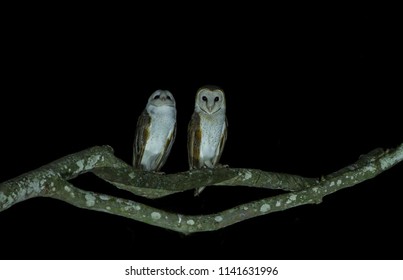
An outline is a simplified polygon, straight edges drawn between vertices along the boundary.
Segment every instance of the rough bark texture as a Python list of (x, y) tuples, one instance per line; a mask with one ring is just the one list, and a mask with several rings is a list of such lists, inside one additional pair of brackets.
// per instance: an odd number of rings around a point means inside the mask
[[(323, 197), (344, 188), (350, 187), (372, 178), (397, 164), (403, 160), (403, 143), (395, 149), (387, 150), (377, 149), (359, 158), (357, 162), (329, 175), (320, 178), (304, 178), (299, 176), (268, 172), (253, 169), (225, 168), (195, 170), (165, 175), (154, 173), (135, 171), (132, 167), (113, 155), (113, 149), (108, 146), (94, 147), (62, 158), (32, 171), (0, 184), (0, 212), (7, 209), (17, 203), (36, 197), (48, 197), (61, 200), (77, 207), (104, 212), (125, 217), (156, 226), (184, 233), (213, 231), (255, 217), (305, 204), (320, 203)], [(210, 215), (186, 215), (165, 211), (134, 201), (104, 194), (81, 190), (67, 181), (87, 172), (92, 172), (97, 176), (117, 187), (141, 196), (153, 199), (195, 188), (206, 186), (235, 185), (274, 189), (281, 189), (290, 192), (247, 203)]]

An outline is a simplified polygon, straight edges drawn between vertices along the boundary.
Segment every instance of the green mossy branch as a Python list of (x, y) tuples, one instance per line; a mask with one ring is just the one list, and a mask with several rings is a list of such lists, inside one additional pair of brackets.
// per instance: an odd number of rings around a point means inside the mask
[[(380, 148), (360, 157), (358, 161), (340, 170), (321, 178), (305, 178), (293, 175), (269, 172), (253, 169), (229, 168), (205, 169), (182, 172), (174, 174), (164, 174), (136, 171), (132, 167), (113, 155), (113, 149), (108, 146), (94, 147), (62, 158), (32, 171), (0, 184), (0, 212), (5, 210), (18, 203), (34, 197), (48, 197), (61, 200), (80, 208), (104, 212), (125, 217), (156, 226), (184, 233), (212, 231), (255, 217), (278, 211), (282, 211), (296, 206), (321, 202), (323, 197), (344, 188), (350, 187), (372, 178), (395, 165), (403, 160), (403, 143), (395, 149), (385, 151)], [(116, 187), (147, 198), (153, 199), (204, 186), (236, 185), (274, 189), (280, 189), (289, 192), (283, 194), (246, 203), (214, 214), (204, 215), (185, 215), (178, 213), (174, 213), (152, 207), (135, 201), (79, 189), (67, 181), (87, 172), (92, 172), (101, 179), (110, 183)]]

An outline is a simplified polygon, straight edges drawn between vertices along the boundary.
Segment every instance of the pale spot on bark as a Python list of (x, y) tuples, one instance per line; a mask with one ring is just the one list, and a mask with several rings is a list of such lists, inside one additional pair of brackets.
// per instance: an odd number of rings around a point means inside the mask
[(95, 205), (96, 197), (91, 194), (89, 194), (89, 193), (85, 195), (86, 203), (87, 206), (91, 207)]
[(337, 181), (337, 186), (340, 186), (342, 182), (340, 179), (338, 180)]
[(134, 210), (138, 211), (142, 208), (139, 205), (127, 203), (127, 207), (126, 205), (123, 209), (126, 211), (130, 211)]
[(92, 156), (88, 159), (87, 164), (85, 168), (86, 170), (90, 170), (93, 169), (93, 168), (100, 159), (102, 157), (99, 155), (94, 155), (96, 156)]
[(151, 218), (154, 220), (159, 220), (161, 218), (161, 214), (158, 212), (152, 212), (151, 214)]
[(260, 208), (260, 212), (264, 213), (269, 211), (271, 208), (269, 204), (263, 204)]
[(370, 165), (368, 167), (367, 165), (364, 169), (364, 171), (368, 171), (373, 173), (374, 171), (375, 173), (376, 169), (374, 166)]
[(286, 204), (289, 204), (296, 200), (297, 196), (297, 195), (294, 194), (289, 197), (289, 198), (286, 202)]
[(72, 189), (68, 186), (65, 186), (64, 189), (65, 191), (70, 192), (71, 190)]
[(80, 160), (76, 162), (77, 165), (79, 169), (78, 171), (82, 171), (84, 168), (84, 160)]
[(213, 219), (217, 222), (219, 222), (223, 221), (223, 220), (222, 216), (217, 216)]
[(21, 189), (19, 190), (17, 195), (18, 199), (23, 199), (26, 195), (27, 191), (25, 189)]
[(188, 225), (192, 225), (191, 226), (195, 224), (194, 220), (191, 219), (186, 222)]
[(33, 179), (33, 180), (29, 182), (28, 187), (28, 193), (30, 193), (34, 192), (39, 193), (41, 190), (43, 186), (43, 185), (46, 181), (47, 180), (43, 179), (40, 181), (37, 179)]
[(1, 203), (7, 200), (7, 196), (5, 196), (3, 192), (0, 192), (0, 201)]

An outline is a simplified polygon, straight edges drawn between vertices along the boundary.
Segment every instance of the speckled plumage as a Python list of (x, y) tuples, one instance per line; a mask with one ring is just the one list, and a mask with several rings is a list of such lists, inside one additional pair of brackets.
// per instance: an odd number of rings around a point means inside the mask
[[(205, 168), (214, 168), (219, 162), (227, 137), (227, 129), (226, 108), (224, 92), (220, 88), (213, 86), (206, 86), (199, 89), (196, 95), (195, 109), (188, 127), (188, 158), (190, 169)], [(195, 194), (198, 195), (204, 188), (196, 189)]]
[(133, 148), (133, 168), (148, 171), (159, 171), (166, 161), (176, 136), (176, 104), (173, 96), (168, 90), (156, 90), (149, 98), (146, 107), (138, 118), (134, 143)]

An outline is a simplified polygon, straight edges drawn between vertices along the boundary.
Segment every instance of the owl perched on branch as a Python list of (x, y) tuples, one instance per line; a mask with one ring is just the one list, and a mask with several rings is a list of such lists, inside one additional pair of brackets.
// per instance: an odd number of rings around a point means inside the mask
[(159, 171), (165, 163), (170, 152), (176, 136), (176, 104), (173, 96), (168, 90), (157, 90), (149, 97), (147, 105), (138, 119), (137, 124), (133, 149), (133, 168), (148, 171)]
[[(204, 86), (197, 91), (195, 103), (195, 109), (188, 127), (188, 158), (190, 169), (205, 168), (214, 168), (219, 162), (227, 137), (227, 125), (225, 96), (223, 90), (215, 86)], [(195, 190), (195, 195), (197, 195), (205, 188), (199, 188)]]

